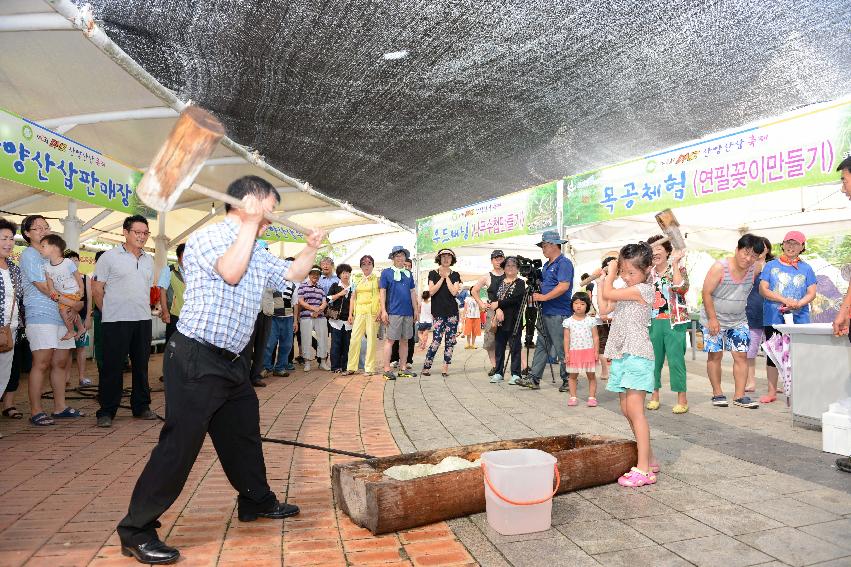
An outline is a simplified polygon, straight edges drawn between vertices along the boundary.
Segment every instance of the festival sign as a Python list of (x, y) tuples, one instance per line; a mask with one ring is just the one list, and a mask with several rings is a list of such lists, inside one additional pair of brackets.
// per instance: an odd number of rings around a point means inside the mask
[(443, 247), (460, 246), (491, 241), (510, 237), (538, 233), (557, 225), (557, 182), (545, 184), (466, 207), (420, 219), (417, 223), (417, 253), (433, 252)]
[(34, 122), (0, 109), (0, 178), (112, 210), (133, 214), (142, 214), (152, 219), (157, 214), (138, 200), (135, 189), (142, 176), (142, 172), (121, 163), (99, 152), (41, 126)]
[(564, 185), (564, 226), (570, 226), (605, 221), (622, 217), (782, 190), (837, 182), (836, 165), (848, 154), (851, 141), (851, 103), (843, 102), (815, 110), (800, 112), (769, 122), (705, 140), (701, 140), (623, 163), (565, 178)]
[(289, 227), (287, 227), (280, 225), (270, 225), (260, 238), (268, 242), (287, 242), (304, 243), (306, 242), (305, 237), (301, 232)]

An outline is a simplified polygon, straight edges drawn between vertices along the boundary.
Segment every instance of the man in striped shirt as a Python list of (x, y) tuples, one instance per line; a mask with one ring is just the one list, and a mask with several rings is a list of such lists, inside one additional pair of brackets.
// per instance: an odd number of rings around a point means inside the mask
[(259, 426), (259, 403), (248, 376), (251, 360), (250, 339), (265, 287), (283, 288), (286, 280), (301, 281), (313, 263), (324, 233), (314, 230), (307, 238), (307, 246), (292, 263), (275, 257), (255, 242), (268, 226), (265, 214), (272, 211), (281, 198), (271, 184), (258, 176), (247, 176), (233, 181), (226, 193), (242, 201), (243, 208), (226, 207), (225, 221), (201, 229), (190, 236), (184, 253), (185, 296), (177, 329), (168, 342), (164, 355), (165, 395), (168, 410), (160, 438), (136, 484), (127, 515), (117, 527), (124, 555), (135, 557), (140, 563), (159, 564), (174, 563), (179, 557), (178, 550), (163, 543), (157, 536), (158, 519), (179, 496), (208, 432), (227, 477), (238, 493), (238, 520), (251, 522), (259, 517), (279, 519), (297, 514), (299, 507), (279, 502), (267, 483)]
[[(321, 272), (320, 266), (313, 266), (310, 270), (307, 282), (300, 284), (298, 291), (299, 319), (296, 323), (297, 329), (301, 335), (305, 372), (310, 371), (312, 361), (314, 357), (320, 361), (320, 368), (324, 370), (331, 370), (325, 359), (328, 353), (328, 338), (327, 323), (324, 312), (327, 302), (325, 290), (318, 284)], [(315, 333), (317, 344), (316, 351), (314, 352), (311, 336)]]

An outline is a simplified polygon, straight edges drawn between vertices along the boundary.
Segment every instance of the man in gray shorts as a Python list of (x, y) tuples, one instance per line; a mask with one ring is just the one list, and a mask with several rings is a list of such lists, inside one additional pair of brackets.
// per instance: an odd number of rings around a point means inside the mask
[(411, 258), (409, 251), (401, 246), (394, 246), (388, 257), (393, 261), (393, 266), (383, 269), (379, 280), (380, 318), (386, 329), (384, 351), (384, 377), (389, 380), (394, 380), (398, 377), (404, 378), (417, 376), (416, 374), (407, 370), (401, 364), (398, 373), (391, 372), (390, 362), (393, 345), (397, 340), (399, 344), (399, 361), (407, 360), (408, 341), (413, 335), (413, 324), (414, 318), (419, 309), (416, 285), (410, 270), (405, 268), (405, 261)]

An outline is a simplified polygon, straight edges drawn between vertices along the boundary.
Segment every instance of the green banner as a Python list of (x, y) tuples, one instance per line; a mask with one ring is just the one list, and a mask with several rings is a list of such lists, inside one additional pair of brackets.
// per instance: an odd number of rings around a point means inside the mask
[(270, 225), (260, 238), (268, 242), (289, 242), (302, 243), (306, 242), (305, 237), (302, 233), (292, 228), (286, 227), (279, 225)]
[(157, 214), (138, 200), (135, 189), (142, 176), (142, 172), (121, 163), (97, 151), (45, 128), (31, 121), (0, 109), (0, 178), (105, 208), (130, 214), (142, 214), (152, 219)]
[(555, 227), (557, 223), (557, 182), (552, 182), (466, 207), (417, 220), (417, 253), (426, 253), (435, 251), (443, 247), (461, 246), (517, 236), (538, 233)]
[(622, 217), (787, 189), (837, 182), (836, 165), (847, 155), (851, 146), (851, 103), (843, 102), (815, 110), (799, 112), (759, 125), (709, 139), (697, 141), (623, 163), (565, 178), (564, 183), (564, 226), (571, 226), (604, 221)]

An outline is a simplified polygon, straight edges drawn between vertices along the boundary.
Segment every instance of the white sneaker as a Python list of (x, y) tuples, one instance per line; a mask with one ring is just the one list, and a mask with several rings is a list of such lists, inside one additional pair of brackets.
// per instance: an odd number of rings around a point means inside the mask
[(331, 369), (330, 364), (324, 360), (320, 363), (319, 368), (326, 371), (330, 371)]
[(305, 372), (309, 372), (311, 369), (311, 365), (309, 361), (304, 363), (304, 370)]
[(85, 377), (81, 379), (80, 378), (79, 385), (82, 387), (92, 386), (93, 382), (91, 379)]
[(398, 361), (394, 361), (390, 363), (391, 368), (397, 368), (398, 366)]

